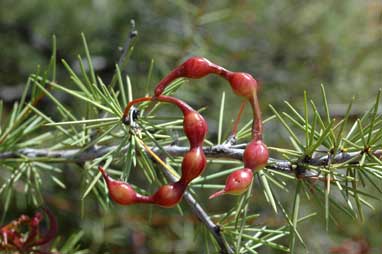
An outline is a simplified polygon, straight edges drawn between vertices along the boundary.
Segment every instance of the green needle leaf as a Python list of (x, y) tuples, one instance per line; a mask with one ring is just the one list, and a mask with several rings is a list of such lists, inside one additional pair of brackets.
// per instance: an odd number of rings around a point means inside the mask
[(89, 70), (91, 77), (91, 79), (93, 84), (97, 84), (96, 81), (96, 76), (94, 70), (91, 56), (89, 51), (88, 46), (84, 33), (81, 33), (82, 40), (84, 45), (85, 52), (88, 64)]
[(224, 113), (225, 99), (225, 92), (223, 91), (222, 93), (220, 109), (219, 117), (218, 132), (218, 139), (217, 144), (221, 144), (222, 134), (222, 129), (224, 117)]
[(371, 121), (369, 129), (368, 138), (366, 144), (369, 145), (372, 135), (373, 129), (377, 116), (379, 104), (381, 92), (381, 89), (379, 89), (376, 100), (375, 105), (373, 109), (372, 115), (371, 117)]
[(276, 110), (272, 105), (269, 105), (269, 106), (276, 116), (287, 130), (291, 136), (291, 137), (293, 140), (298, 146), (302, 151), (304, 148), (304, 147), (300, 141), (297, 137), (296, 135), (288, 125), (285, 121)]
[(258, 173), (261, 181), (263, 185), (265, 192), (266, 197), (268, 202), (270, 202), (271, 205), (276, 214), (278, 213), (277, 207), (274, 198), (272, 191), (270, 187), (267, 179), (265, 175), (266, 175), (266, 172), (264, 170), (260, 170)]
[(297, 181), (295, 194), (293, 207), (292, 218), (292, 222), (293, 230), (291, 230), (291, 236), (290, 245), (291, 253), (295, 253), (295, 244), (296, 236), (295, 232), (297, 232), (297, 224), (299, 219), (300, 201), (300, 197), (301, 181)]
[(307, 97), (307, 93), (308, 92), (304, 91), (304, 107), (305, 123), (305, 131), (306, 147), (309, 147), (310, 145), (309, 140), (310, 142), (309, 135), (309, 124), (308, 126), (309, 120), (309, 115), (308, 106)]

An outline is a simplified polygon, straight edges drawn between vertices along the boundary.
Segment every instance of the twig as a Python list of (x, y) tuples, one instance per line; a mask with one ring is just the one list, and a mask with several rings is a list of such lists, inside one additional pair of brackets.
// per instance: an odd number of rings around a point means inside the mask
[(184, 198), (193, 211), (198, 217), (206, 226), (213, 235), (221, 249), (222, 253), (226, 253), (229, 254), (233, 253), (233, 251), (230, 246), (226, 242), (224, 237), (221, 233), (220, 227), (214, 223), (213, 222), (208, 215), (200, 205), (188, 191), (186, 191), (184, 195)]
[[(232, 254), (234, 253), (230, 246), (227, 243), (223, 235), (221, 234), (220, 227), (214, 223), (199, 203), (198, 203), (190, 192), (186, 191), (183, 197), (190, 207), (195, 215), (198, 217), (211, 233), (213, 235), (217, 242), (221, 250), (221, 254)], [(173, 175), (168, 172), (162, 165), (160, 168), (162, 171), (171, 182), (176, 182), (177, 180)]]
[[(123, 74), (125, 72), (126, 62), (129, 51), (130, 47), (131, 48), (135, 38), (137, 37), (138, 33), (138, 32), (135, 28), (135, 22), (133, 19), (129, 22), (131, 22), (131, 29), (129, 33), (128, 37), (125, 42), (124, 46), (122, 50), (122, 53), (118, 60), (117, 64)], [(117, 80), (117, 76), (116, 73), (115, 73), (112, 78), (110, 85), (113, 88)]]
[[(96, 146), (84, 151), (80, 149), (54, 150), (45, 149), (25, 148), (10, 152), (4, 152), (0, 153), (0, 160), (9, 159), (25, 158), (34, 159), (41, 157), (55, 159), (68, 162), (68, 161), (80, 163), (96, 159), (117, 148), (117, 146)], [(245, 144), (232, 146), (222, 144), (210, 147), (205, 147), (203, 148), (205, 155), (209, 158), (215, 158), (237, 160), (242, 160)], [(267, 168), (273, 170), (294, 173), (295, 168), (299, 162), (293, 162), (271, 158), (268, 161)], [(164, 152), (167, 154), (174, 156), (182, 156), (189, 151), (189, 147), (183, 146), (172, 145), (168, 146), (165, 146), (161, 149), (154, 147), (150, 149), (159, 155)], [(358, 162), (363, 151), (359, 152), (342, 152), (334, 155), (331, 164), (343, 163), (344, 162), (349, 161), (353, 164)], [(317, 157), (309, 160), (297, 166), (304, 167), (304, 165), (325, 166), (328, 160), (328, 155)], [(382, 156), (382, 148), (373, 152), (374, 155), (378, 157)], [(127, 146), (121, 150), (125, 151), (129, 148)]]
[(138, 35), (138, 32), (135, 27), (135, 20), (133, 19), (129, 22), (131, 22), (131, 30), (123, 48), (123, 50), (121, 55), (118, 61), (118, 66), (121, 67), (122, 67), (123, 64), (127, 55), (128, 51), (130, 48), (132, 40)]

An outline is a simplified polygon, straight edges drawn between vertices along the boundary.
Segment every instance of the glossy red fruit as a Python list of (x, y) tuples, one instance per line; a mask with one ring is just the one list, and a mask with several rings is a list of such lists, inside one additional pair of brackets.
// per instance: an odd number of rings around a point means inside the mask
[(204, 170), (206, 166), (206, 158), (204, 153), (202, 147), (192, 148), (189, 152), (188, 151), (185, 155), (182, 162), (182, 174), (181, 178), (179, 182), (185, 185), (187, 185), (194, 179), (200, 175), (201, 175)]
[(237, 72), (232, 72), (234, 73), (229, 73), (226, 78), (227, 78), (230, 83), (232, 89), (236, 95), (248, 98), (248, 99), (252, 99), (254, 93), (256, 93), (258, 89), (258, 84), (256, 80), (251, 75), (247, 73)]
[(197, 147), (202, 145), (205, 137), (208, 130), (208, 126), (205, 120), (198, 112), (195, 111), (184, 114), (184, 118), (183, 125), (184, 131), (190, 143), (190, 147), (192, 148)]
[(225, 188), (213, 194), (208, 198), (210, 199), (215, 198), (224, 194), (237, 195), (239, 195), (246, 191), (251, 183), (253, 178), (253, 174), (251, 169), (247, 168), (245, 168), (233, 172), (229, 175), (226, 181)]
[(136, 191), (132, 188), (130, 184), (120, 181), (112, 179), (106, 172), (103, 167), (99, 166), (99, 170), (102, 174), (106, 182), (109, 191), (109, 195), (112, 200), (119, 204), (124, 205), (129, 205), (137, 202), (137, 195)]
[(266, 166), (269, 158), (269, 153), (267, 147), (263, 142), (262, 140), (253, 140), (252, 142), (248, 144), (244, 152), (243, 156), (244, 166), (253, 170), (259, 170)]
[(154, 203), (160, 206), (165, 207), (172, 207), (179, 203), (183, 196), (186, 186), (178, 182), (177, 183), (169, 184), (164, 185), (159, 188), (157, 192), (153, 195), (153, 199)]
[(212, 72), (213, 68), (212, 69), (213, 64), (205, 58), (199, 57), (191, 57), (182, 64), (174, 69), (166, 76), (160, 81), (156, 87), (154, 92), (155, 96), (161, 95), (166, 87), (172, 82), (177, 79), (182, 77), (195, 79), (203, 77), (207, 75)]
[(161, 80), (156, 87), (154, 92), (155, 96), (161, 95), (166, 87), (173, 81), (178, 78), (184, 77), (185, 78), (198, 79), (213, 73), (220, 75), (225, 76), (230, 72), (222, 67), (215, 64), (211, 62), (206, 58), (194, 56), (188, 59), (183, 63), (179, 66), (171, 71), (168, 75)]
[(184, 77), (196, 79), (201, 78), (207, 75), (213, 71), (214, 64), (213, 64), (208, 60), (206, 58), (200, 57), (195, 57), (197, 56), (189, 58), (179, 67), (182, 68), (183, 74)]

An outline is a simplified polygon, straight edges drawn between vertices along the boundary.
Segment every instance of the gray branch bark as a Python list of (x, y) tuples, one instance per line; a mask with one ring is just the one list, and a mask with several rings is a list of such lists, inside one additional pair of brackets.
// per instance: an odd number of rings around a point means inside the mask
[[(218, 245), (219, 245), (222, 254), (232, 254), (234, 253), (232, 249), (228, 244), (224, 237), (221, 233), (220, 227), (214, 223), (205, 211), (202, 206), (198, 203), (194, 197), (190, 192), (186, 191), (184, 194), (183, 198), (187, 203), (194, 213), (207, 228), (209, 230), (216, 240)], [(177, 180), (174, 176), (169, 173), (163, 166), (160, 167), (162, 171), (171, 182), (176, 182)]]
[[(45, 149), (26, 148), (11, 152), (6, 152), (0, 153), (0, 160), (22, 158), (37, 158), (42, 157), (81, 163), (95, 159), (102, 156), (111, 151), (117, 148), (117, 146), (96, 146), (84, 151), (80, 149), (55, 150)], [(207, 158), (215, 158), (237, 160), (242, 160), (245, 144), (232, 146), (223, 144), (209, 147), (204, 147), (203, 149)], [(296, 167), (299, 162), (292, 162), (284, 160), (269, 158), (267, 168), (275, 170), (293, 173)], [(331, 162), (332, 164), (341, 163), (348, 161), (356, 164), (364, 151), (358, 152), (343, 152), (333, 155)], [(182, 156), (189, 151), (189, 147), (173, 145), (165, 146), (160, 149), (153, 147), (150, 149), (160, 156), (163, 151), (167, 154), (174, 156)], [(312, 158), (302, 163), (298, 166), (308, 165), (321, 166), (327, 165), (329, 156), (327, 155)], [(382, 156), (382, 150), (377, 150), (372, 153), (378, 157)], [(129, 147), (125, 147), (122, 151), (127, 149)]]

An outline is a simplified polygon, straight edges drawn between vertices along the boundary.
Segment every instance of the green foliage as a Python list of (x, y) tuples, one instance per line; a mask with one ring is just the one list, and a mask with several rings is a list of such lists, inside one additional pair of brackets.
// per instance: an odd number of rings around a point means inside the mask
[[(52, 55), (47, 59), (22, 43), (16, 28), (0, 45), (18, 54), (5, 55), (0, 70), (10, 70), (15, 64), (24, 71), (10, 77), (0, 72), (0, 82), (20, 82), (20, 76), (31, 72), (19, 101), (10, 110), (0, 102), (0, 155), (15, 152), (14, 156), (0, 157), (0, 186), (2, 221), (6, 222), (12, 212), (39, 207), (45, 203), (59, 208), (72, 216), (62, 216), (62, 225), (76, 224), (59, 232), (63, 237), (52, 247), (64, 253), (104, 253), (113, 249), (134, 251), (132, 236), (152, 242), (151, 252), (192, 252), (204, 246), (205, 253), (215, 253), (220, 249), (211, 233), (199, 221), (195, 222), (185, 201), (174, 209), (166, 210), (150, 206), (121, 208), (111, 202), (97, 168), (100, 163), (105, 164), (110, 174), (123, 180), (129, 180), (140, 193), (151, 193), (159, 186), (168, 181), (143, 144), (166, 155), (167, 170), (175, 177), (179, 176), (181, 158), (167, 154), (165, 147), (172, 144), (186, 145), (182, 131), (182, 116), (164, 104), (157, 104), (151, 111), (148, 103), (142, 103), (136, 129), (123, 125), (120, 120), (124, 106), (134, 98), (150, 93), (154, 84), (182, 57), (201, 54), (232, 69), (252, 72), (264, 82), (261, 96), (263, 104), (273, 104), (266, 110), (265, 135), (271, 145), (272, 157), (289, 162), (294, 172), (276, 170), (277, 160), (271, 161), (269, 167), (257, 173), (251, 189), (239, 197), (225, 197), (220, 201), (207, 201), (206, 194), (221, 188), (226, 176), (243, 165), (229, 158), (210, 159), (205, 174), (194, 180), (189, 189), (221, 229), (226, 241), (238, 253), (323, 251), (311, 238), (307, 223), (326, 226), (320, 232), (328, 237), (339, 228), (355, 222), (380, 227), (380, 221), (375, 223), (373, 215), (381, 212), (382, 168), (380, 150), (382, 143), (382, 121), (379, 109), (380, 93), (371, 102), (369, 93), (378, 89), (378, 38), (373, 27), (376, 23), (373, 10), (365, 12), (368, 4), (359, 5), (353, 1), (337, 3), (330, 1), (298, 3), (291, 1), (282, 1), (269, 5), (264, 2), (245, 2), (243, 6), (225, 1), (200, 5), (180, 0), (164, 6), (158, 2), (129, 1), (129, 9), (122, 0), (109, 5), (84, 2), (74, 5), (61, 1), (46, 3), (25, 1), (11, 12), (6, 11), (12, 2), (3, 1), (0, 9), (1, 25), (6, 21), (12, 26), (31, 21), (31, 33), (46, 37), (57, 33), (59, 48), (53, 36)], [(209, 78), (205, 81), (177, 80), (166, 90), (167, 94), (176, 94), (197, 106), (208, 118), (213, 133), (206, 141), (205, 146), (221, 145), (228, 136), (236, 101), (218, 79)], [(138, 41), (134, 38), (118, 65), (115, 50), (127, 33), (126, 17), (136, 16), (139, 30)], [(354, 98), (342, 113), (332, 108), (330, 102), (346, 103), (355, 94), (372, 105), (360, 118), (352, 114)], [(249, 140), (251, 122), (247, 119), (238, 132), (238, 149)], [(79, 31), (73, 36), (67, 27), (78, 28), (79, 21), (88, 39), (82, 34), (83, 49), (79, 50)], [(97, 68), (95, 55), (106, 58), (106, 67)], [(45, 15), (60, 16), (51, 23), (36, 17)], [(164, 25), (149, 25), (165, 17)], [(373, 231), (364, 227), (358, 236)], [(326, 88), (315, 85), (321, 82), (332, 85)], [(61, 151), (72, 151), (62, 156), (53, 156)], [(34, 70), (37, 63), (47, 67)], [(167, 249), (162, 242), (172, 242)], [(110, 65), (112, 71), (102, 74)], [(25, 21), (15, 22), (22, 15)], [(334, 30), (333, 24), (343, 24)], [(28, 149), (41, 152), (28, 153)], [(81, 250), (84, 245), (90, 250)]]
[[(57, 83), (55, 61), (51, 61), (49, 72), (42, 74), (32, 74), (28, 80), (25, 95), (29, 89), (32, 94), (31, 100), (15, 105), (6, 123), (2, 126), (1, 151), (18, 151), (22, 148), (45, 148), (50, 145), (49, 151), (71, 150), (76, 154), (69, 156), (23, 156), (11, 157), (2, 161), (2, 168), (10, 172), (0, 190), (4, 200), (4, 217), (15, 195), (16, 183), (23, 182), (27, 198), (35, 206), (41, 205), (44, 199), (42, 193), (48, 184), (42, 185), (42, 177), (49, 177), (52, 183), (65, 190), (66, 183), (55, 175), (62, 172), (58, 163), (80, 160), (81, 153), (107, 146), (107, 151), (97, 156), (82, 160), (81, 169), (81, 201), (82, 213), (86, 214), (89, 208), (86, 202), (91, 196), (106, 213), (111, 206), (106, 187), (101, 180), (96, 167), (104, 161), (110, 173), (126, 179), (139, 179), (135, 172), (140, 171), (147, 182), (149, 191), (167, 181), (156, 169), (159, 161), (151, 158), (152, 152), (147, 153), (149, 147), (165, 152), (164, 147), (175, 142), (171, 131), (182, 129), (182, 118), (173, 114), (169, 117), (166, 108), (158, 104), (153, 108), (147, 102), (139, 105), (140, 114), (135, 127), (127, 127), (120, 120), (125, 102), (132, 100), (132, 89), (128, 77), (123, 78), (117, 65), (116, 74), (118, 85), (114, 88), (105, 84), (91, 66), (88, 72), (81, 72), (81, 77), (63, 60), (64, 65), (72, 80), (71, 88)], [(344, 118), (339, 121), (332, 119), (325, 90), (322, 85), (322, 115), (313, 100), (308, 100), (307, 93), (304, 94), (303, 113), (289, 103), (285, 102), (290, 112), (281, 112), (270, 106), (275, 115), (266, 122), (278, 120), (287, 130), (292, 147), (287, 149), (270, 147), (278, 156), (290, 162), (297, 178), (269, 167), (256, 173), (255, 189), (262, 193), (277, 217), (279, 213), (286, 225), (271, 227), (253, 222), (261, 215), (252, 209), (253, 200), (252, 196), (253, 186), (234, 203), (228, 212), (217, 212), (209, 214), (219, 225), (227, 243), (234, 248), (236, 253), (258, 253), (259, 248), (268, 247), (277, 250), (294, 253), (298, 242), (305, 246), (304, 238), (299, 231), (299, 223), (322, 212), (328, 230), (331, 223), (338, 224), (338, 217), (348, 216), (353, 220), (364, 220), (363, 210), (367, 207), (375, 209), (370, 200), (381, 200), (370, 188), (381, 193), (380, 183), (382, 179), (380, 155), (382, 120), (378, 112), (380, 93), (371, 109), (362, 117), (356, 120), (351, 128), (347, 128), (351, 103)], [(206, 190), (223, 188), (221, 184), (211, 184), (237, 169), (239, 164), (228, 159), (210, 160), (208, 169), (226, 168), (217, 173), (209, 172), (193, 181), (188, 191), (197, 195)], [(36, 107), (42, 95), (50, 99), (57, 109), (58, 122)], [(84, 114), (69, 109), (56, 98), (53, 91), (60, 91), (72, 97), (79, 109), (86, 109)], [(180, 159), (165, 153), (169, 159), (167, 169), (174, 177), (179, 178)], [(219, 133), (217, 143), (207, 140), (212, 147), (222, 142), (222, 120), (224, 115), (225, 97), (223, 92), (219, 117)], [(279, 196), (284, 192), (290, 192), (292, 185), (296, 185), (292, 207), (285, 206)], [(315, 201), (320, 211), (306, 214), (301, 212), (303, 202)], [(206, 251), (220, 249), (208, 234), (199, 241), (206, 241)], [(82, 233), (70, 238), (62, 249), (74, 248)], [(167, 94), (174, 93), (185, 81), (179, 80), (166, 90)], [(239, 140), (248, 135), (251, 124), (246, 124), (239, 132)], [(91, 58), (84, 35), (83, 41), (89, 67)], [(189, 211), (181, 204), (177, 209), (183, 217)], [(288, 246), (278, 240), (289, 236), (290, 241)], [(348, 159), (341, 159), (345, 152), (353, 155)], [(183, 143), (185, 136), (177, 136), (177, 142)], [(144, 189), (135, 186), (142, 193), (147, 193)]]

